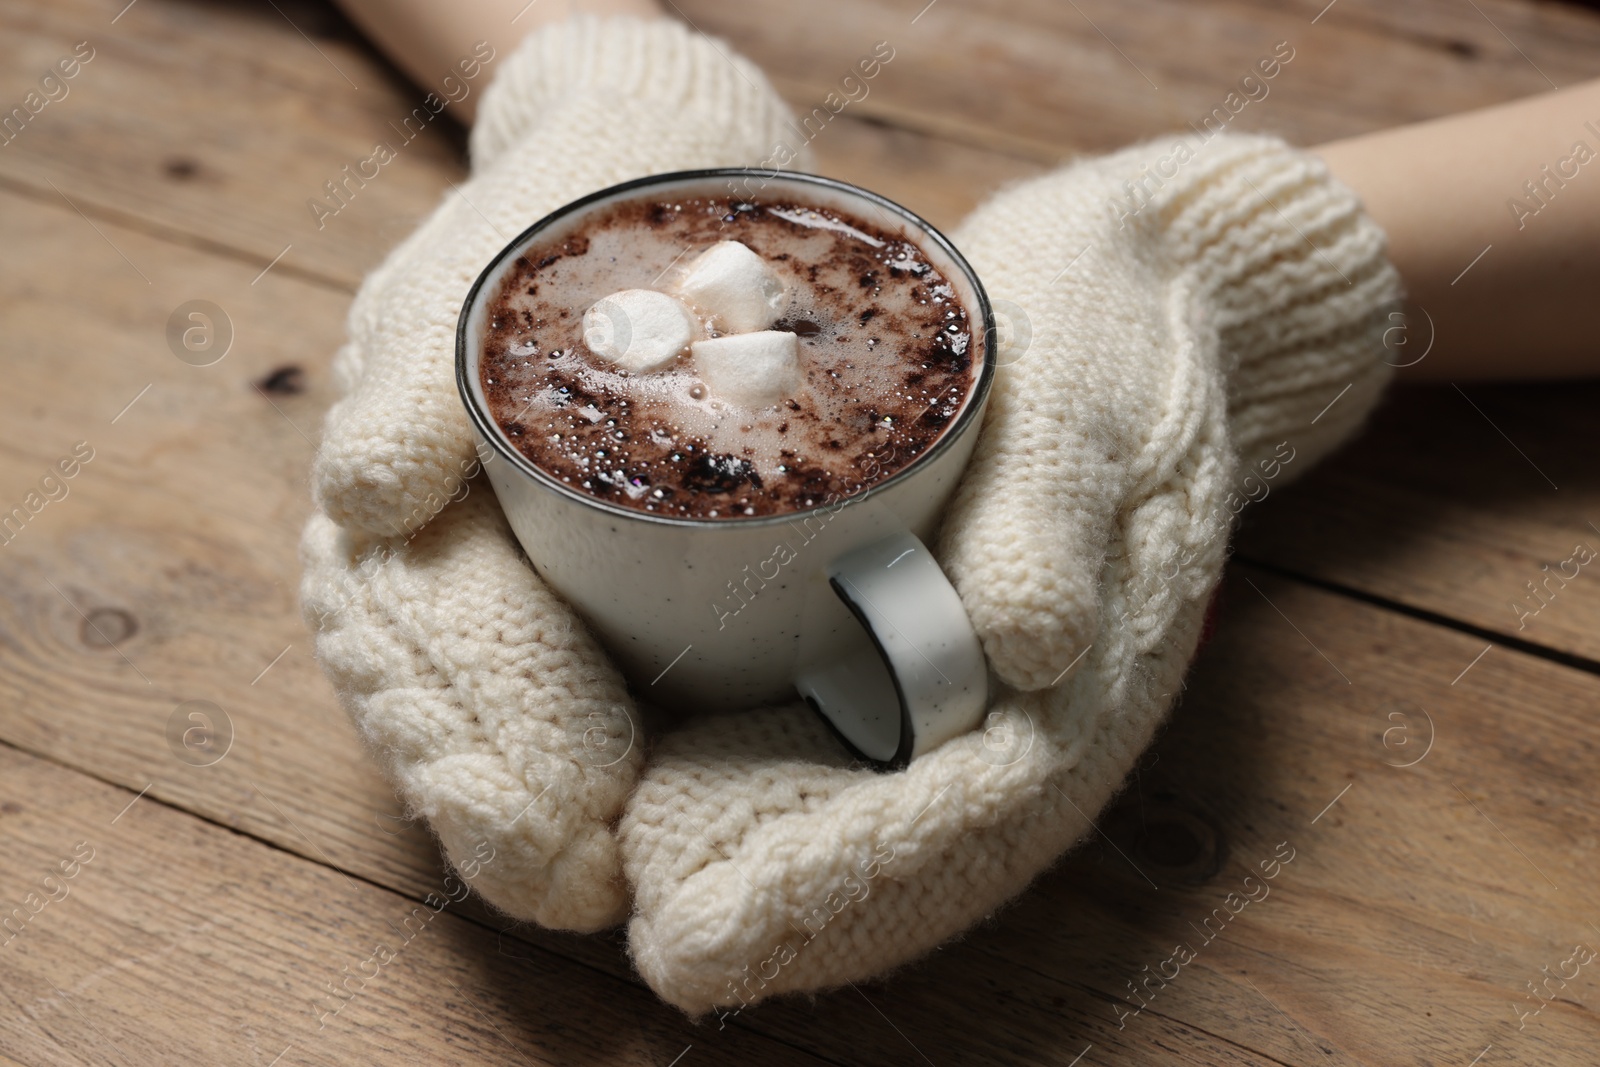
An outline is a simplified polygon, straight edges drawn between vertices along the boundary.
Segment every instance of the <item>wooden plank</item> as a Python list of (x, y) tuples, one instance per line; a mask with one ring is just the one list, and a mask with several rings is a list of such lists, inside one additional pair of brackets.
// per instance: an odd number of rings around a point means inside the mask
[[(817, 107), (879, 39), (892, 42), (896, 55), (817, 140), (826, 169), (891, 193), (946, 227), (985, 191), (1073, 151), (1110, 147), (1195, 122), (1220, 104), (1234, 82), (1279, 40), (1291, 40), (1297, 56), (1272, 83), (1268, 97), (1239, 113), (1236, 129), (1273, 129), (1305, 144), (1509, 99), (1549, 87), (1483, 17), (1442, 0), (1401, 10), (1348, 0), (1312, 27), (1305, 13), (1241, 2), (1198, 5), (1156, 0), (1131, 6), (1034, 4), (1002, 11), (943, 1), (911, 25), (908, 4), (848, 4), (834, 0), (819, 10), (763, 5), (683, 5), (696, 25), (725, 35), (768, 69), (797, 110)], [(279, 267), (350, 287), (461, 178), (461, 130), (441, 118), (320, 230), (305, 203), (346, 165), (366, 156), (420, 100), (337, 16), (315, 5), (241, 10), (145, 3), (110, 27), (90, 0), (36, 9), (13, 0), (1, 7), (0, 90), (19, 100), (41, 72), (87, 35), (97, 51), (64, 101), (48, 106), (0, 156), (0, 183), (54, 197), (50, 182), (101, 216), (266, 262), (289, 248)], [(1593, 74), (1600, 19), (1576, 8), (1495, 1), (1481, 6), (1560, 85)], [(870, 143), (886, 123), (897, 130), (893, 155)], [(1093, 27), (1098, 26), (1131, 58), (1125, 61)], [(248, 135), (240, 133), (239, 115), (251, 115)]]
[[(1197, 967), (1155, 994), (1151, 1010), (1170, 1013), (1287, 1062), (1466, 1064), (1489, 1043), (1518, 1062), (1581, 1062), (1592, 1035), (1593, 973), (1556, 992), (1574, 1004), (1554, 1004), (1520, 1030), (1512, 1005), (1579, 941), (1599, 947), (1588, 888), (1600, 872), (1600, 855), (1572, 843), (1591, 840), (1600, 826), (1588, 775), (1600, 738), (1592, 711), (1600, 697), (1600, 678), (1511, 653), (1484, 658), (1452, 686), (1482, 642), (1243, 568), (1227, 584), (1220, 632), (1197, 666), (1182, 706), (1131, 789), (1103, 822), (1122, 851), (1162, 888), (1153, 891), (1120, 854), (1101, 845), (1022, 901), (990, 948), (1011, 959), (1029, 959), (1060, 978), (1118, 992), (1185, 942), (1198, 948)], [(1282, 840), (1298, 851), (1259, 904), (1252, 904), (1210, 945), (1192, 928), (1242, 883)], [(1069, 907), (1083, 919), (1072, 928), (1051, 919)]]
[(1600, 663), (1600, 568), (1581, 562), (1600, 553), (1600, 482), (1587, 449), (1575, 445), (1592, 440), (1600, 387), (1587, 382), (1524, 386), (1399, 389), (1377, 415), (1369, 431), (1305, 480), (1248, 511), (1238, 550), (1242, 556), (1408, 606), (1458, 619), (1491, 632), (1490, 638), (1526, 641)]
[(694, 1062), (816, 1064), (818, 1059), (744, 1030), (730, 1030), (708, 1043), (688, 1020), (644, 990), (526, 946), (515, 955), (499, 952), (495, 935), (455, 915), (449, 901), (467, 888), (436, 870), (432, 904), (418, 902), (211, 825), (167, 806), (0, 745), (0, 810), (8, 861), (0, 876), (0, 893), (9, 921), (0, 969), (11, 1010), (0, 1014), (0, 1049), (28, 1062), (331, 1064), (360, 1062), (476, 1064), (485, 1062), (568, 1063), (579, 1060), (660, 1067), (694, 1048)]
[(857, 107), (896, 124), (1051, 159), (1068, 150), (1102, 150), (1185, 126), (1210, 112), (1278, 41), (1288, 41), (1295, 57), (1270, 84), (1265, 98), (1240, 110), (1232, 128), (1275, 130), (1297, 143), (1310, 144), (1495, 103), (1597, 76), (1600, 15), (1577, 6), (1496, 0), (1466, 6), (1443, 0), (1396, 5), (1374, 0), (1342, 0), (1319, 18), (1327, 0), (1290, 4), (1222, 0), (1197, 4), (1174, 0), (1091, 0), (1070, 4), (1039, 0), (1017, 3), (904, 0), (795, 6), (772, 4), (726, 5), (710, 0), (682, 0), (680, 6), (698, 27), (726, 38), (773, 74), (792, 100), (817, 100), (881, 39), (892, 43), (896, 55)]
[[(97, 229), (65, 208), (1, 194), (0, 231), (7, 248), (28, 250), (0, 266), (8, 329), (0, 348), (10, 384), (4, 395), (0, 479), (6, 509), (21, 503), (80, 441), (94, 456), (0, 551), (0, 584), (8, 591), (0, 611), (0, 691), (7, 697), (6, 739), (92, 767), (106, 778), (191, 806), (237, 829), (269, 839), (305, 837), (337, 865), (362, 852), (361, 870), (417, 891), (430, 846), (424, 837), (376, 817), (396, 813), (388, 788), (362, 758), (313, 661), (297, 607), (297, 540), (308, 506), (306, 472), (321, 413), (329, 399), (325, 368), (348, 301), (346, 295), (270, 272), (252, 285), (258, 267), (189, 250), (102, 222)], [(197, 298), (223, 307), (235, 333), (231, 351), (214, 366), (192, 367), (169, 352), (165, 322), (177, 307)], [(220, 764), (199, 769), (181, 762), (167, 742), (168, 721), (191, 699), (215, 702), (233, 725), (234, 745)], [(265, 395), (254, 386), (287, 367), (281, 391)], [(322, 751), (329, 762), (307, 764), (299, 754)], [(103, 715), (122, 725), (107, 735)]]
[[(241, 8), (172, 3), (138, 3), (112, 26), (104, 5), (79, 0), (43, 7), (12, 1), (0, 7), (0, 66), (5, 100), (20, 99), (43, 72), (79, 40), (89, 40), (96, 55), (70, 83), (69, 96), (44, 108), (0, 154), (0, 173), (11, 187), (55, 197), (51, 182), (90, 211), (180, 239), (233, 250), (262, 266), (292, 245), (277, 269), (305, 272), (350, 288), (463, 174), (461, 129), (441, 117), (408, 144), (391, 128), (420, 104), (425, 91), (400, 82), (332, 11), (320, 5), (249, 5)], [(319, 228), (306, 203), (344, 168), (370, 156), (378, 138), (399, 143), (397, 158), (355, 193), (348, 207)]]
[(891, 198), (945, 230), (953, 229), (967, 213), (998, 187), (1048, 171), (1048, 164), (1019, 156), (969, 145), (905, 129), (899, 125), (852, 120), (846, 111), (825, 127), (810, 143), (818, 159), (817, 172), (849, 181)]
[[(269, 6), (241, 9), (141, 3), (114, 27), (103, 27), (98, 7), (81, 0), (43, 9), (0, 3), (0, 99), (21, 99), (39, 76), (77, 41), (90, 37), (96, 55), (71, 82), (68, 97), (46, 107), (0, 155), (0, 186), (60, 203), (63, 194), (88, 213), (175, 240), (243, 257), (261, 267), (288, 249), (275, 269), (351, 289), (464, 175), (464, 133), (444, 116), (407, 144), (393, 129), (419, 104), (424, 91), (400, 81), (334, 14), (315, 8), (286, 8), (318, 45), (315, 49)], [(864, 122), (845, 111), (815, 145), (829, 172), (884, 191), (948, 227), (998, 182), (1038, 171), (1039, 163)], [(307, 205), (344, 166), (368, 157), (379, 140), (396, 146), (397, 158), (355, 192), (346, 208), (320, 225)]]

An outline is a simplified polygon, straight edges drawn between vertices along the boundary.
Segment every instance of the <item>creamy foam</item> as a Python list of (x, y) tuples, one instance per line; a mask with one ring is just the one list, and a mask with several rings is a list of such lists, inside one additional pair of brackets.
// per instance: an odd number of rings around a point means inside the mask
[[(969, 400), (982, 362), (967, 310), (917, 245), (859, 218), (790, 201), (756, 204), (719, 198), (645, 199), (604, 209), (569, 233), (535, 243), (511, 266), (489, 304), (480, 376), (491, 416), (524, 455), (557, 481), (616, 504), (669, 516), (725, 519), (793, 512), (841, 500), (891, 476), (929, 448)], [(767, 407), (743, 407), (710, 393), (687, 352), (657, 370), (632, 373), (596, 356), (583, 342), (583, 314), (600, 299), (627, 289), (672, 290), (696, 255), (720, 241), (740, 241), (772, 266), (785, 285), (785, 304), (772, 328), (797, 335), (802, 382), (793, 395)], [(695, 340), (718, 336), (713, 323), (700, 319)]]

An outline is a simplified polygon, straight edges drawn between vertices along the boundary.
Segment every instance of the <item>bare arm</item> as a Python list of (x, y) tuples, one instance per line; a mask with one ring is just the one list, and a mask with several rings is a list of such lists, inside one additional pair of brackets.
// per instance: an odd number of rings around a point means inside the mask
[[(338, 0), (341, 9), (406, 73), (421, 85), (433, 85), (461, 59), (472, 55), (474, 44), (485, 40), (502, 56), (534, 29), (575, 14), (662, 16), (660, 0), (452, 0), (448, 4), (427, 0)], [(463, 122), (472, 122), (479, 94), (472, 94), (451, 106)]]
[[(1389, 234), (1391, 258), (1406, 283), (1413, 307), (1425, 309), (1438, 335), (1428, 358), (1401, 373), (1413, 380), (1529, 379), (1600, 374), (1600, 328), (1592, 314), (1600, 295), (1600, 80), (1578, 86), (1487, 109), (1336, 142), (1313, 149), (1345, 183), (1361, 195), (1368, 210)], [(1407, 341), (1427, 343), (1423, 315), (1412, 314)]]

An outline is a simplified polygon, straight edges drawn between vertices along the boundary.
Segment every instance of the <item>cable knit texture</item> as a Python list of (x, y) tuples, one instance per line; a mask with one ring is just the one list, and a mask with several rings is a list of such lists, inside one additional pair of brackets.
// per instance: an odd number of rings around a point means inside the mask
[[(1148, 176), (1171, 146), (1152, 142), (1009, 189), (975, 213), (955, 236), (994, 297), (1029, 320), (1004, 350), (978, 450), (947, 516), (938, 547), (998, 677), (988, 722), (889, 775), (854, 764), (815, 715), (801, 705), (696, 719), (617, 758), (588, 756), (582, 725), (601, 715), (607, 738), (640, 730), (618, 675), (572, 615), (530, 572), (482, 483), (459, 480), (472, 453), (449, 373), (450, 331), (472, 276), (509, 235), (558, 203), (638, 173), (763, 158), (781, 138), (782, 108), (757, 72), (673, 25), (584, 22), (542, 31), (501, 70), (474, 135), (470, 209), (455, 196), (362, 287), (336, 367), (347, 396), (331, 411), (315, 474), (320, 513), (306, 529), (304, 599), (322, 660), (361, 730), (415, 810), (427, 816), (458, 863), (487, 841), (496, 852), (473, 881), (493, 904), (544, 924), (588, 930), (623, 918), (631, 891), (630, 944), (638, 970), (663, 998), (694, 1014), (869, 978), (926, 952), (1000, 906), (1083, 835), (1148, 742), (1179, 689), (1222, 565), (1243, 477), (1295, 478), (1356, 428), (1383, 389), (1382, 316), (1399, 296), (1380, 231), (1316, 160), (1269, 138), (1222, 135), (1195, 147), (1171, 175)], [(411, 540), (406, 515), (439, 513)]]
[(316, 631), (317, 652), (359, 729), (415, 815), (426, 817), (450, 856), (485, 897), (513, 914), (551, 926), (590, 930), (614, 924), (626, 913), (627, 899), (610, 824), (620, 812), (642, 764), (642, 746), (627, 743), (637, 735), (637, 721), (620, 675), (563, 603), (537, 581), (510, 532), (488, 485), (467, 483), (465, 494), (406, 544), (351, 535), (320, 514), (311, 519), (302, 541), (304, 611)]

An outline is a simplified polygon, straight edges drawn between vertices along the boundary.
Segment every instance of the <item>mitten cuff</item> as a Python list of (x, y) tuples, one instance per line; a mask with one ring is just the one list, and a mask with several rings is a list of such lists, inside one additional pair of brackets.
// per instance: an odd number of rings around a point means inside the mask
[(1209, 319), (1193, 325), (1212, 332), (1229, 389), (1231, 438), (1244, 464), (1290, 439), (1300, 459), (1291, 478), (1349, 437), (1375, 403), (1392, 373), (1382, 340), (1401, 301), (1400, 277), (1387, 259), (1385, 234), (1363, 209), (1357, 194), (1334, 179), (1321, 159), (1267, 136), (1219, 135), (1197, 145), (1198, 137), (1175, 143), (1158, 156), (1145, 146), (1137, 181), (1125, 181), (1126, 213), (1137, 216), (1142, 199), (1168, 258), (1196, 298), (1190, 304)]
[(727, 132), (727, 143), (770, 149), (783, 134), (789, 111), (761, 71), (722, 43), (669, 19), (599, 18), (588, 15), (553, 24), (527, 37), (508, 59), (485, 94), (469, 143), (475, 171), (489, 166), (552, 109), (567, 99), (597, 93), (618, 102), (634, 100), (713, 117)]

